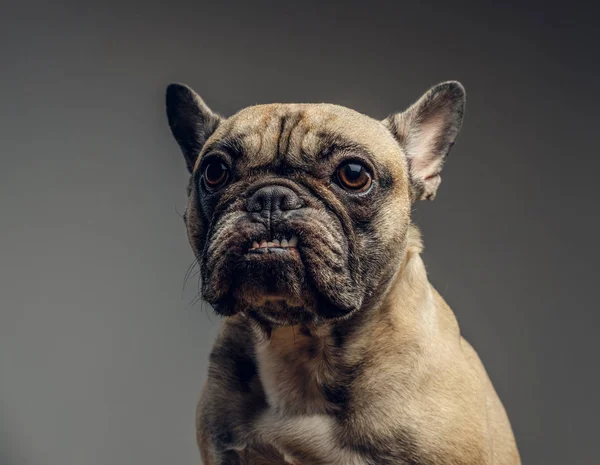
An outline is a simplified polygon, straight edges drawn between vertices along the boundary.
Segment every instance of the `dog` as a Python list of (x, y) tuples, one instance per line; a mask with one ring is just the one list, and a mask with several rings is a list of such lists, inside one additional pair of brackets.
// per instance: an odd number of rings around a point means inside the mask
[(167, 119), (172, 133), (180, 147), (189, 171), (188, 202), (184, 216), (188, 237), (200, 269), (202, 296), (224, 320), (210, 356), (207, 378), (197, 408), (197, 440), (204, 465), (409, 465), (515, 465), (521, 462), (512, 429), (504, 408), (476, 352), (461, 335), (454, 313), (428, 280), (421, 256), (422, 244), (419, 231), (410, 218), (414, 201), (434, 198), (441, 181), (440, 172), (461, 128), (465, 106), (465, 90), (459, 82), (449, 81), (434, 86), (406, 110), (379, 121), (345, 107), (328, 104), (270, 104), (247, 107), (227, 119), (212, 111), (192, 89), (182, 84), (169, 84), (166, 94)]

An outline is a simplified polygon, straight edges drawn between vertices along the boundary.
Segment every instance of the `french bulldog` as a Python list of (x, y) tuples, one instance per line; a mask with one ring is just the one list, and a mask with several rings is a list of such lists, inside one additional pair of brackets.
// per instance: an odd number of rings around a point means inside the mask
[(465, 106), (465, 90), (459, 82), (449, 81), (434, 86), (404, 112), (396, 113), (381, 121), (341, 106), (326, 104), (270, 104), (247, 107), (227, 119), (212, 111), (194, 91), (183, 84), (170, 84), (165, 95), (168, 122), (189, 169), (188, 202), (184, 216), (188, 237), (200, 269), (202, 296), (224, 320), (210, 356), (207, 378), (197, 408), (197, 440), (204, 465), (476, 465), (519, 465), (519, 454), (506, 412), (474, 348), (462, 337), (454, 314), (429, 281), (421, 256), (422, 244), (419, 231), (410, 219), (413, 202), (434, 198), (440, 184), (442, 167), (461, 128)]

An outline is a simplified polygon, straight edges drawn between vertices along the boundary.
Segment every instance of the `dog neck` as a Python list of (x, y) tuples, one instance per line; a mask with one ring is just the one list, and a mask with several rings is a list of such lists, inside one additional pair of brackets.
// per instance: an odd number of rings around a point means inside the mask
[(429, 283), (421, 257), (422, 245), (418, 228), (411, 226), (408, 235), (404, 259), (378, 305), (357, 312), (348, 319), (331, 323), (312, 325), (272, 327), (265, 331), (264, 325), (256, 325), (255, 349), (261, 378), (269, 404), (281, 411), (296, 414), (317, 414), (343, 410), (344, 389), (356, 374), (357, 367), (370, 357), (407, 357), (428, 340), (427, 333), (435, 330), (437, 295)]
[[(396, 275), (388, 289), (382, 302), (378, 308), (377, 313), (383, 317), (388, 318), (393, 324), (397, 333), (414, 332), (418, 330), (426, 330), (428, 325), (435, 316), (441, 298), (429, 282), (425, 266), (421, 257), (423, 246), (420, 232), (416, 226), (410, 225), (407, 237), (407, 243), (403, 259)], [(425, 336), (420, 333), (419, 338)]]

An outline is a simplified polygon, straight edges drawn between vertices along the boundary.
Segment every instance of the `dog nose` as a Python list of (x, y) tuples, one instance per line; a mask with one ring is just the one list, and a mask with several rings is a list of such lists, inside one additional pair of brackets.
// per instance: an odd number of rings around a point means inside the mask
[(271, 185), (260, 188), (252, 194), (247, 203), (247, 212), (259, 213), (263, 216), (276, 216), (285, 211), (295, 210), (302, 207), (303, 203), (296, 193), (291, 189), (287, 187), (279, 185)]

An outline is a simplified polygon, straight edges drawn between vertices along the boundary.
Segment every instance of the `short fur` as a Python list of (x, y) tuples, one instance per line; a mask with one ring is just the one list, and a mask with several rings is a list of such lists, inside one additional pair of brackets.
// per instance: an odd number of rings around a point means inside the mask
[[(488, 464), (513, 465), (521, 463), (509, 420), (477, 354), (460, 333), (454, 314), (429, 282), (421, 256), (422, 245), (419, 232), (410, 219), (411, 204), (418, 199), (433, 199), (439, 186), (441, 169), (462, 124), (465, 94), (459, 82), (445, 82), (433, 88), (405, 112), (377, 121), (345, 107), (325, 104), (270, 104), (246, 108), (226, 120), (212, 112), (190, 88), (176, 83), (167, 89), (167, 110), (170, 127), (183, 152), (190, 172), (189, 201), (185, 216), (190, 243), (200, 264), (203, 296), (225, 320), (210, 356), (208, 376), (197, 409), (197, 438), (204, 465), (284, 465)], [(372, 186), (364, 193), (347, 192), (336, 177), (337, 167), (348, 159), (363, 164), (372, 177)], [(267, 237), (286, 237), (296, 233), (300, 241), (294, 253), (249, 254), (251, 243)], [(215, 192), (206, 187), (205, 168), (216, 159), (229, 168), (228, 182)], [(255, 198), (268, 191), (280, 205), (266, 207)]]

